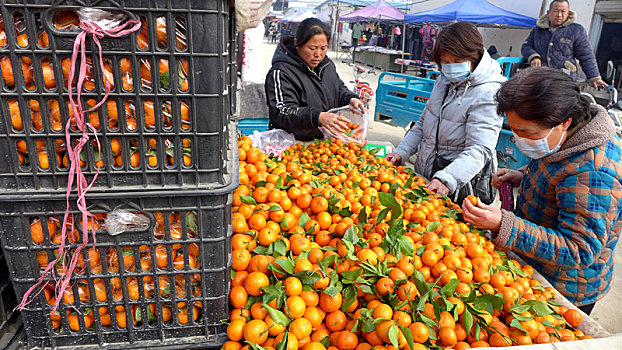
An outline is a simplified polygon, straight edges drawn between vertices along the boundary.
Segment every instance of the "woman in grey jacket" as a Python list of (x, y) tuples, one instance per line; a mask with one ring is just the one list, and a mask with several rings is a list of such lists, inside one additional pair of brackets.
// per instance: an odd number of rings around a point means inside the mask
[[(414, 154), (418, 153), (414, 168), (417, 173), (431, 180), (427, 186), (431, 191), (449, 195), (456, 192), (482, 170), (489, 159), (496, 166), (495, 148), (503, 122), (503, 117), (497, 114), (494, 96), (502, 83), (506, 80), (502, 75), (500, 66), (484, 49), (482, 37), (474, 25), (467, 22), (457, 22), (446, 27), (440, 33), (434, 49), (435, 61), (439, 64), (442, 74), (436, 82), (430, 97), (420, 118), (407, 134), (395, 151), (385, 157), (395, 164), (400, 164)], [(433, 168), (437, 154), (451, 163), (443, 169), (433, 173)]]

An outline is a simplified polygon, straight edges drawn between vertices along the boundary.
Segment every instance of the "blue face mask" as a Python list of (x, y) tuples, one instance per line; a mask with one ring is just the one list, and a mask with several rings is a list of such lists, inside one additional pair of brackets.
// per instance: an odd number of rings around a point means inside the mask
[(540, 159), (553, 153), (557, 152), (561, 146), (561, 142), (565, 135), (565, 130), (563, 133), (557, 146), (552, 149), (549, 148), (548, 139), (554, 129), (552, 128), (545, 138), (539, 139), (534, 140), (518, 136), (515, 132), (513, 132), (515, 140), (516, 145), (523, 154), (532, 159)]
[(471, 61), (465, 61), (467, 62), (455, 63), (448, 63), (442, 64), (441, 73), (448, 79), (452, 82), (455, 83), (462, 80), (466, 78), (470, 75)]

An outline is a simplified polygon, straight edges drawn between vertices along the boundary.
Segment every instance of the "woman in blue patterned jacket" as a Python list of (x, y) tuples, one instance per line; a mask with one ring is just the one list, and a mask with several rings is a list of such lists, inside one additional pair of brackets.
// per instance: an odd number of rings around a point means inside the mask
[(497, 188), (506, 180), (519, 187), (516, 209), (512, 212), (497, 209), (481, 204), (475, 206), (465, 200), (463, 206), (465, 220), (479, 227), (493, 231), (493, 242), (498, 246), (507, 248), (517, 253), (543, 275), (559, 292), (589, 315), (597, 301), (607, 293), (612, 284), (614, 252), (622, 227), (620, 216), (622, 212), (622, 143), (616, 134), (614, 124), (603, 107), (590, 103), (581, 95), (577, 86), (566, 74), (551, 68), (530, 68), (519, 73), (501, 87), (497, 95), (499, 114), (505, 112), (515, 137), (518, 148), (531, 159), (524, 171), (500, 170), (492, 181)]

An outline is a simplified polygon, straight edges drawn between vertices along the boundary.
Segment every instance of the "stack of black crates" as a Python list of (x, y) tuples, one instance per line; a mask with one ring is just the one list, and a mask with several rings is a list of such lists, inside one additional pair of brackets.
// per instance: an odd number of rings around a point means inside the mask
[[(70, 163), (65, 142), (67, 127), (73, 143), (82, 136), (71, 120), (67, 82), (74, 41), (78, 32), (76, 14), (85, 5), (141, 21), (141, 30), (122, 37), (101, 39), (103, 63), (90, 35), (86, 37), (87, 77), (79, 103), (88, 109), (104, 97), (104, 78), (113, 86), (107, 100), (101, 107), (84, 115), (95, 129), (80, 156), (80, 166), (89, 183), (100, 169), (96, 181), (86, 196), (86, 205), (96, 219), (87, 226), (96, 228), (96, 245), (91, 237), (82, 252), (66, 293), (56, 296), (54, 276), (46, 276), (45, 289), (21, 312), (28, 348), (219, 348), (226, 339), (226, 325), (221, 322), (229, 317), (228, 301), (231, 223), (231, 194), (238, 184), (237, 131), (234, 119), (236, 82), (234, 13), (229, 0), (1, 0), (0, 67), (2, 73), (0, 105), (0, 237), (11, 280), (18, 300), (37, 282), (48, 263), (59, 258), (53, 269), (57, 277), (67, 268), (62, 264), (76, 254), (84, 237), (75, 192), (66, 200)], [(148, 218), (149, 224), (112, 236), (106, 229), (106, 215), (117, 208)], [(61, 227), (68, 202), (73, 228), (68, 228), (67, 254), (58, 256)], [(2, 322), (15, 305), (0, 306)], [(63, 298), (56, 314), (51, 312), (56, 298)]]

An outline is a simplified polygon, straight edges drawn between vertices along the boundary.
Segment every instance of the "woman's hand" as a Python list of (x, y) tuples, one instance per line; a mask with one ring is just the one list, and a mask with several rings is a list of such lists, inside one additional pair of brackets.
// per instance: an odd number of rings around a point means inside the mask
[(500, 188), (502, 183), (507, 181), (511, 183), (513, 187), (519, 187), (523, 177), (524, 173), (519, 171), (503, 168), (505, 169), (500, 169), (493, 175), (492, 184), (495, 188)]
[(319, 118), (319, 122), (321, 126), (322, 126), (333, 135), (335, 136), (339, 134), (343, 133), (343, 131), (347, 129), (347, 123), (350, 121), (345, 117), (332, 113), (325, 112), (321, 112)]
[(366, 114), (367, 110), (364, 105), (364, 104), (360, 99), (356, 98), (351, 98), (350, 102), (350, 106), (355, 109), (358, 110), (363, 111), (364, 114), (365, 112)]
[(435, 178), (427, 185), (427, 188), (432, 192), (447, 195), (449, 194), (449, 190), (447, 186), (446, 186), (439, 180)]
[(462, 206), (465, 221), (472, 224), (481, 229), (485, 229), (497, 232), (501, 229), (502, 214), (501, 210), (484, 204), (478, 199), (477, 206), (473, 205), (469, 200), (464, 200)]
[(389, 161), (394, 165), (396, 165), (396, 166), (401, 164), (401, 156), (393, 151), (385, 156), (385, 159)]

